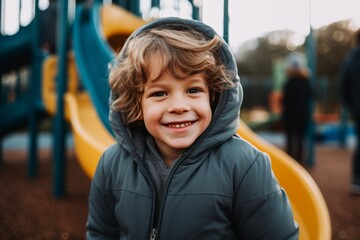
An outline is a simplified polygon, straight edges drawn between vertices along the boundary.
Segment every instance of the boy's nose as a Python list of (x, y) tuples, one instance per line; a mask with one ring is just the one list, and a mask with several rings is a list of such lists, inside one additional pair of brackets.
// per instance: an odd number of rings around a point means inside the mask
[(172, 100), (168, 107), (168, 112), (173, 113), (180, 114), (184, 112), (186, 112), (190, 110), (190, 107), (186, 100), (183, 98), (177, 98)]

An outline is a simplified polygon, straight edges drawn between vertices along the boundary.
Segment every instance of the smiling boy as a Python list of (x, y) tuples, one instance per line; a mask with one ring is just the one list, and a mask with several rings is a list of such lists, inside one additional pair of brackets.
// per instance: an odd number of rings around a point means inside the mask
[(298, 226), (294, 221), (291, 207), (286, 195), (273, 174), (268, 156), (255, 148), (235, 134), (239, 124), (239, 114), (242, 97), (242, 91), (234, 59), (226, 44), (209, 26), (197, 21), (174, 18), (166, 18), (153, 21), (138, 30), (130, 36), (110, 72), (111, 101), (110, 120), (117, 142), (106, 151), (100, 160), (91, 187), (87, 228), (87, 239), (192, 239), (196, 240), (227, 239), (297, 239), (299, 232)]
[(210, 105), (210, 98), (207, 83), (204, 74), (199, 73), (182, 79), (178, 79), (166, 72), (160, 74), (162, 70), (163, 65), (161, 61), (162, 57), (160, 53), (150, 57), (150, 80), (145, 84), (141, 104), (144, 123), (146, 128), (153, 137), (160, 153), (167, 165), (171, 166), (174, 160), (186, 149), (191, 146), (196, 139), (202, 134), (208, 126), (211, 120), (212, 111)]

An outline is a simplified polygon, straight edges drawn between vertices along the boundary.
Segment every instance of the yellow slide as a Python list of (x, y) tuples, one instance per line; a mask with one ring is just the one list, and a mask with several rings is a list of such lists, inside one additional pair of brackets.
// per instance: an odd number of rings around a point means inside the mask
[(286, 190), (292, 206), (296, 220), (300, 227), (300, 240), (323, 240), (331, 240), (331, 221), (326, 203), (318, 187), (312, 178), (302, 166), (280, 149), (263, 140), (257, 135), (247, 126), (242, 121), (240, 127), (237, 132), (237, 133), (260, 150), (266, 152), (270, 157), (272, 161), (272, 168), (282, 187)]
[[(73, 132), (76, 154), (81, 166), (89, 178), (93, 176), (99, 159), (101, 155), (115, 140), (103, 125), (95, 109), (87, 92), (83, 91), (79, 91), (79, 79), (73, 52), (68, 55), (68, 88), (64, 97), (65, 101), (65, 117), (71, 124)], [(146, 22), (127, 11), (113, 5), (104, 5), (101, 9), (101, 14), (102, 28), (104, 36), (110, 43), (114, 50), (122, 46), (128, 36), (136, 29)], [(56, 111), (56, 99), (55, 78), (57, 74), (57, 56), (50, 56), (43, 62), (43, 72), (42, 97), (45, 107), (50, 114), (55, 115)]]
[[(107, 147), (116, 141), (103, 125), (94, 108), (91, 102), (89, 95), (85, 92), (78, 91), (78, 86), (79, 82), (77, 77), (74, 56), (71, 54), (68, 59), (68, 80), (69, 84), (67, 93), (65, 95), (65, 118), (70, 122), (72, 127), (76, 154), (81, 166), (89, 178), (92, 178), (96, 168), (98, 160)], [(57, 56), (50, 56), (45, 61), (43, 65), (43, 79), (42, 96), (45, 107), (49, 113), (54, 115), (56, 112), (56, 103), (55, 78), (57, 70)]]
[[(242, 122), (238, 134), (251, 143), (259, 149), (268, 153), (271, 157), (273, 170), (281, 185), (286, 190), (293, 208), (296, 220), (300, 227), (300, 240), (331, 240), (331, 226), (330, 219), (327, 207), (322, 195), (316, 184), (308, 173), (300, 165), (281, 150), (264, 141), (259, 137)], [(68, 77), (69, 81), (68, 90), (65, 96), (65, 117), (70, 122), (72, 127), (76, 154), (81, 166), (89, 178), (92, 178), (96, 168), (97, 163), (101, 155), (108, 146), (115, 142), (111, 134), (106, 130), (96, 112), (87, 93), (79, 90), (78, 84), (79, 82), (75, 64), (74, 58), (70, 53), (68, 64)], [(50, 113), (55, 114), (55, 105), (56, 94), (54, 81), (57, 69), (57, 60), (55, 56), (51, 56), (44, 61), (43, 70), (43, 88), (42, 92), (44, 105)], [(124, 20), (119, 21), (116, 19), (117, 11), (124, 11), (115, 6), (105, 5), (102, 10), (102, 16), (109, 16), (106, 20), (103, 19), (105, 38), (110, 39), (106, 36), (116, 33), (125, 35), (119, 26), (119, 22), (124, 22)], [(125, 33), (130, 35), (130, 30), (126, 29)], [(139, 26), (134, 24), (133, 29)]]

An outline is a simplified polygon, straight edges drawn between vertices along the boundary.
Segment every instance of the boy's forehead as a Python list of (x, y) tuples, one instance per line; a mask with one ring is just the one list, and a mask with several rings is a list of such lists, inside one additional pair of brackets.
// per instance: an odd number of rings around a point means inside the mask
[(159, 76), (160, 77), (149, 79), (146, 85), (159, 85), (168, 83), (170, 79), (188, 84), (201, 84), (208, 85), (207, 82), (207, 80), (204, 73), (200, 73), (194, 74), (184, 78), (178, 78), (174, 76), (173, 76), (166, 71)]
[(161, 77), (166, 71), (164, 71), (166, 67), (167, 63), (166, 65), (165, 60), (163, 54), (157, 53), (155, 53), (151, 55), (148, 60), (150, 62), (148, 63), (149, 69), (149, 81), (155, 81)]

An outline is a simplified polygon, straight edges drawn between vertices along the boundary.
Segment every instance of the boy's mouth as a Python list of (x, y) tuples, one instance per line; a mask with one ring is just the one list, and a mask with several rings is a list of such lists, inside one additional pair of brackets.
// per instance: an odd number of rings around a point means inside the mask
[(190, 121), (186, 122), (172, 123), (170, 123), (166, 124), (167, 127), (172, 128), (183, 128), (191, 125), (196, 121)]

